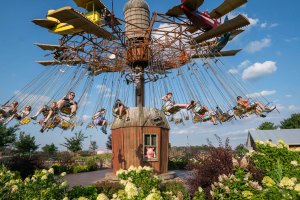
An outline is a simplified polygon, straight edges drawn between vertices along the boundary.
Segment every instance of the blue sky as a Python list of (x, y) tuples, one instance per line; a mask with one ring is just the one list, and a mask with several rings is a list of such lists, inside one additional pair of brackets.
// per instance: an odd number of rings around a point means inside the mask
[[(298, 48), (300, 41), (298, 24), (295, 18), (296, 9), (300, 6), (300, 2), (289, 0), (277, 5), (273, 0), (249, 1), (247, 5), (233, 12), (228, 16), (233, 16), (239, 13), (246, 14), (252, 23), (245, 32), (236, 38), (224, 48), (229, 49), (244, 49), (236, 56), (222, 59), (226, 66), (234, 72), (238, 72), (251, 86), (251, 93), (260, 93), (266, 96), (269, 100), (276, 102), (280, 110), (280, 114), (276, 112), (271, 113), (266, 119), (254, 117), (236, 121), (215, 127), (210, 124), (200, 124), (194, 125), (188, 122), (186, 126), (172, 124), (170, 140), (173, 146), (190, 144), (195, 145), (206, 144), (206, 138), (214, 139), (213, 134), (217, 134), (223, 138), (229, 137), (233, 146), (246, 141), (247, 131), (255, 128), (264, 121), (278, 123), (292, 113), (300, 112), (300, 81), (299, 77), (300, 71), (297, 60), (300, 56)], [(32, 19), (45, 17), (48, 9), (56, 9), (69, 5), (76, 8), (76, 4), (69, 0), (45, 0), (41, 1), (35, 0), (23, 1), (19, 0), (3, 1), (0, 16), (2, 20), (0, 36), (0, 66), (1, 70), (0, 77), (0, 102), (3, 103), (41, 72), (43, 67), (33, 62), (44, 58), (45, 53), (32, 44), (37, 42), (53, 44), (57, 43), (58, 36), (50, 33), (32, 23)], [(39, 133), (39, 126), (22, 126), (21, 129), (35, 136), (41, 146), (53, 142), (62, 149), (59, 144), (63, 143), (64, 137), (70, 137), (75, 133), (56, 130), (43, 134)], [(151, 11), (165, 12), (180, 1), (168, 0), (163, 1), (155, 0), (148, 0)], [(95, 130), (86, 131), (86, 135), (96, 141), (99, 147), (105, 147), (106, 136)], [(216, 1), (206, 1), (200, 10), (210, 10), (220, 4), (222, 0)], [(122, 18), (122, 10), (125, 0), (115, 1), (115, 12), (117, 16)], [(89, 139), (85, 140), (85, 148), (87, 150)], [(110, 0), (105, 0), (104, 3), (110, 7)]]

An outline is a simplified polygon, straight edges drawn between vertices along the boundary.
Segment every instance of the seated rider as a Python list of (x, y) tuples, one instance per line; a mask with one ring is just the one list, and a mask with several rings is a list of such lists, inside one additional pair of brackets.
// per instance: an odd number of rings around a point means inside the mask
[(57, 106), (60, 111), (63, 108), (70, 108), (70, 117), (71, 117), (75, 116), (77, 109), (77, 103), (78, 102), (74, 101), (75, 95), (75, 93), (71, 91), (70, 91), (67, 96), (66, 96), (62, 99), (57, 102)]
[(97, 112), (94, 114), (93, 118), (93, 122), (95, 125), (102, 126), (101, 129), (104, 134), (107, 134), (107, 122), (105, 118), (105, 116), (106, 110), (103, 108), (101, 109)]
[(173, 95), (171, 92), (169, 92), (164, 96), (163, 95), (162, 100), (165, 102), (164, 107), (167, 109), (165, 110), (170, 110), (171, 108), (176, 107), (184, 108), (188, 110), (195, 106), (196, 103), (193, 99), (190, 104), (175, 104), (171, 99)]
[(126, 114), (126, 121), (129, 121), (130, 120), (129, 115), (129, 111), (128, 107), (127, 107), (122, 103), (120, 99), (117, 99), (113, 107), (113, 111), (118, 115), (119, 119), (122, 119), (123, 112), (127, 113)]
[(255, 112), (256, 114), (262, 116), (260, 117), (265, 117), (265, 115), (261, 113), (265, 111), (267, 112), (272, 111), (268, 108), (267, 108), (264, 106), (259, 102), (258, 101), (256, 102), (249, 103), (249, 99), (244, 99), (240, 96), (238, 96), (237, 99), (237, 104), (242, 106), (246, 108), (247, 110), (251, 110), (251, 109), (255, 110)]
[(0, 109), (0, 115), (2, 115), (1, 119), (2, 118), (7, 118), (13, 115), (17, 112), (18, 103), (19, 102), (16, 101), (12, 102), (12, 104), (8, 106), (7, 107), (5, 103)]
[(26, 106), (24, 110), (22, 111), (17, 112), (12, 115), (7, 121), (5, 124), (7, 124), (12, 120), (15, 118), (20, 121), (25, 118), (30, 114), (31, 110), (31, 106)]
[(193, 110), (195, 114), (201, 117), (202, 118), (206, 117), (204, 116), (209, 116), (214, 125), (217, 125), (218, 124), (215, 117), (212, 113), (213, 112), (209, 112), (209, 110), (207, 106), (206, 105), (202, 105), (198, 102), (194, 108)]

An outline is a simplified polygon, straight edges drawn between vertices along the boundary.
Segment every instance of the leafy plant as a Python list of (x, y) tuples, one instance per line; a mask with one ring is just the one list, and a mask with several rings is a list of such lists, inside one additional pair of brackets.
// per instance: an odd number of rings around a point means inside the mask
[(89, 199), (90, 200), (96, 200), (98, 195), (97, 192), (97, 190), (95, 186), (91, 185), (92, 186), (85, 186), (87, 187), (79, 186), (74, 186), (68, 193), (69, 200), (70, 199), (75, 199), (79, 197), (84, 197)]
[(118, 182), (100, 181), (102, 182), (97, 182), (95, 185), (96, 188), (98, 193), (102, 193), (106, 194), (109, 199), (113, 198), (113, 194), (117, 193), (122, 187)]
[(61, 145), (65, 147), (70, 151), (75, 153), (82, 150), (82, 145), (85, 138), (86, 138), (88, 137), (84, 136), (84, 132), (83, 134), (80, 130), (80, 132), (76, 132), (74, 137), (69, 138), (65, 138), (66, 142), (63, 144)]
[(18, 140), (14, 143), (15, 148), (16, 148), (18, 153), (24, 155), (29, 155), (38, 149), (39, 145), (37, 145), (35, 141), (35, 137), (25, 133), (26, 132), (20, 132)]

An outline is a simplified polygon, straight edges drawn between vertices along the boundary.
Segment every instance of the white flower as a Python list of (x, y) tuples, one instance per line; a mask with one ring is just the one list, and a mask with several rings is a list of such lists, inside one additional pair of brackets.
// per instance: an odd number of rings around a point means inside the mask
[(66, 172), (62, 172), (60, 176), (62, 177), (66, 176)]
[(116, 199), (117, 198), (117, 194), (113, 194), (113, 198)]
[(97, 196), (97, 200), (109, 200), (109, 198), (103, 193), (102, 193)]
[(147, 171), (152, 171), (152, 168), (148, 166), (144, 166), (143, 169)]
[(291, 161), (291, 163), (293, 166), (297, 166), (298, 165), (297, 161), (293, 160), (295, 161)]
[(128, 169), (128, 171), (135, 171), (136, 169), (137, 168), (131, 165)]
[(51, 174), (54, 174), (54, 170), (55, 169), (51, 168), (47, 171)]
[(43, 169), (42, 172), (44, 174), (48, 174), (48, 171), (45, 169)]
[(47, 175), (43, 175), (41, 178), (41, 180), (46, 180), (48, 178)]
[(122, 169), (119, 169), (116, 173), (117, 177), (118, 176), (124, 173), (126, 171)]
[(14, 193), (18, 190), (18, 186), (17, 185), (13, 185), (11, 191), (13, 193)]
[(33, 177), (30, 179), (34, 182), (37, 180), (35, 179), (37, 178)]
[(69, 198), (68, 197), (64, 197), (63, 200), (69, 200)]
[(68, 185), (67, 181), (65, 181), (61, 183), (61, 187), (64, 188), (68, 186)]
[(138, 191), (137, 188), (133, 183), (129, 182), (128, 182), (125, 187), (125, 193), (126, 193), (128, 198), (130, 199), (138, 195)]
[(198, 187), (198, 190), (201, 194), (203, 191), (202, 187)]

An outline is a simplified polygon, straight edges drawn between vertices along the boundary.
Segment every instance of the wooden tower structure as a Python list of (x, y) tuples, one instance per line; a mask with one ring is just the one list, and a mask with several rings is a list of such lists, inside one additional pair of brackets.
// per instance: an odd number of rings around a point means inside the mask
[(127, 53), (128, 65), (132, 68), (136, 75), (136, 107), (129, 109), (129, 113), (130, 121), (125, 121), (125, 117), (121, 119), (116, 118), (112, 125), (112, 139), (113, 161), (113, 169), (114, 173), (120, 169), (127, 169), (131, 166), (152, 166), (157, 174), (167, 173), (168, 169), (169, 126), (164, 114), (162, 111), (155, 109), (144, 107), (144, 68), (147, 67), (151, 53), (148, 47), (151, 39), (150, 17), (149, 6), (144, 0), (129, 0), (124, 8), (125, 21), (126, 41), (128, 48)]

